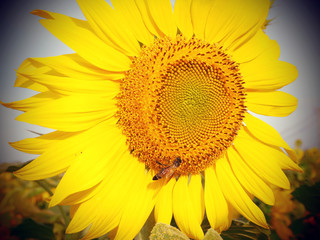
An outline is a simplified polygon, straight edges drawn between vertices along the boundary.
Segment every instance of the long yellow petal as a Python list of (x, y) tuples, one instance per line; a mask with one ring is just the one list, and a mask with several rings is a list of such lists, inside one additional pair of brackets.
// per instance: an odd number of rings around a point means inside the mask
[(231, 223), (231, 219), (229, 219), (229, 215), (228, 204), (223, 194), (217, 179), (216, 174), (213, 168), (210, 167), (205, 170), (205, 189), (204, 193), (206, 212), (211, 228), (215, 229), (216, 231), (221, 232), (224, 230), (228, 229)]
[[(100, 186), (100, 183), (99, 183), (94, 186), (85, 190), (81, 191), (82, 192), (77, 192), (71, 195), (66, 196), (60, 203), (59, 201), (59, 205), (69, 205), (67, 206), (79, 205), (87, 201), (93, 197), (96, 193), (97, 188)], [(50, 206), (53, 205), (55, 203), (51, 202), (53, 203), (50, 202), (51, 205)]]
[(257, 32), (253, 37), (246, 42), (241, 45), (242, 46), (232, 51), (231, 56), (232, 54), (232, 59), (238, 63), (242, 64), (255, 60), (259, 59), (278, 60), (280, 55), (280, 48), (278, 44), (275, 40), (270, 40), (268, 36), (261, 29), (257, 31)]
[(105, 129), (95, 136), (95, 138), (88, 142), (77, 156), (76, 160), (71, 165), (66, 172), (55, 191), (50, 203), (51, 205), (55, 205), (65, 199), (69, 195), (86, 190), (98, 184), (105, 178), (106, 172), (105, 168), (112, 168), (113, 165), (124, 152), (128, 150), (125, 137), (122, 134), (120, 128), (119, 130), (115, 124), (114, 126), (110, 125), (108, 128), (106, 125)]
[(150, 12), (148, 8), (147, 4), (145, 0), (132, 0), (135, 2), (136, 6), (138, 9), (143, 22), (147, 29), (151, 32), (153, 36), (157, 36), (158, 37), (163, 36), (163, 34), (154, 21), (150, 15)]
[(272, 146), (272, 150), (273, 154), (277, 159), (278, 160), (277, 162), (280, 168), (286, 170), (291, 170), (301, 172), (304, 170), (295, 163), (290, 155), (285, 154), (281, 148), (274, 146)]
[(256, 224), (263, 227), (268, 228), (265, 217), (263, 213), (252, 201), (235, 177), (229, 164), (226, 158), (224, 157), (217, 161), (216, 166), (216, 172), (219, 183), (224, 194), (227, 199), (232, 205), (235, 209), (245, 217)]
[(52, 143), (47, 145), (48, 147), (44, 153), (40, 156), (22, 168), (15, 172), (15, 175), (23, 179), (28, 180), (37, 180), (46, 178), (54, 176), (66, 171), (66, 170), (79, 154), (90, 140), (94, 138), (97, 134), (104, 130), (105, 125), (115, 124), (118, 119), (113, 118), (109, 120), (95, 126), (91, 128), (86, 131), (77, 133), (67, 133), (66, 138), (59, 141), (52, 142)]
[(297, 104), (298, 100), (293, 96), (287, 93), (279, 91), (273, 91), (269, 92), (247, 92), (247, 98), (246, 96), (247, 103), (246, 103), (249, 110), (258, 114), (270, 116), (282, 117), (287, 116), (293, 112), (297, 108)]
[[(151, 173), (145, 174), (145, 168), (144, 164), (139, 162), (128, 151), (115, 163), (114, 167), (107, 170), (107, 176), (97, 188), (96, 195), (80, 205), (75, 214), (68, 228), (67, 232), (75, 232), (81, 230), (90, 224), (92, 224), (88, 232), (83, 239), (91, 239), (104, 234), (110, 231), (114, 231), (115, 239), (132, 239), (138, 232), (148, 217), (154, 206), (155, 200), (158, 193), (162, 186), (162, 182), (152, 180)], [(118, 229), (114, 230), (118, 225)], [(127, 200), (129, 196), (130, 201)]]
[(63, 95), (86, 94), (103, 95), (107, 97), (112, 98), (116, 96), (119, 92), (119, 83), (114, 81), (109, 81), (93, 80), (89, 81), (84, 79), (78, 79), (66, 77), (52, 75), (46, 74), (41, 74), (37, 75), (34, 75), (30, 77), (32, 80), (45, 86), (52, 91), (58, 94)]
[(190, 12), (191, 16), (191, 20), (193, 28), (193, 33), (194, 31), (195, 36), (201, 39), (205, 39), (205, 35), (206, 35), (205, 31), (208, 20), (210, 24), (207, 25), (211, 25), (212, 22), (208, 19), (208, 18), (210, 11), (216, 0), (193, 0), (191, 3), (191, 8)]
[(17, 74), (17, 77), (15, 82), (14, 87), (18, 87), (30, 89), (39, 92), (45, 92), (49, 90), (48, 88), (43, 85), (40, 84), (35, 82), (29, 78), (26, 77), (19, 74)]
[(139, 53), (140, 47), (138, 42), (130, 30), (129, 26), (124, 22), (122, 17), (119, 17), (114, 10), (106, 1), (102, 0), (77, 0), (78, 3), (85, 17), (95, 33), (109, 45), (129, 56), (134, 56)]
[(205, 35), (205, 39), (210, 42), (218, 42), (223, 46), (232, 50), (236, 49), (255, 35), (265, 21), (269, 10), (270, 4), (270, 0), (231, 0), (227, 1), (219, 0), (214, 1), (214, 2), (207, 20), (210, 24), (206, 24)]
[(74, 96), (69, 96), (57, 99), (41, 106), (24, 113), (17, 117), (16, 120), (38, 125), (61, 131), (73, 132), (87, 129), (113, 116), (116, 112), (115, 101), (113, 100), (91, 95), (78, 95)]
[(148, 46), (154, 41), (154, 36), (146, 27), (139, 10), (134, 0), (111, 0), (112, 4), (115, 9), (117, 14), (121, 17), (123, 18), (129, 28), (133, 33), (138, 41)]
[(17, 78), (14, 87), (21, 87), (30, 89), (36, 91), (40, 92), (44, 92), (48, 91), (48, 88), (31, 80), (29, 76), (25, 76), (32, 73), (36, 73), (41, 74), (46, 73), (51, 70), (50, 69), (50, 68), (42, 66), (32, 64), (32, 63), (29, 57), (28, 59), (24, 60), (17, 70)]
[(298, 77), (298, 73), (297, 68), (293, 65), (289, 63), (281, 61), (275, 60), (277, 61), (263, 61), (263, 62), (255, 60), (244, 64), (240, 64), (239, 68), (242, 75), (245, 81), (245, 88), (251, 90), (261, 91), (266, 90), (276, 90), (285, 86), (292, 82)]
[(191, 15), (190, 11), (191, 7), (191, 0), (176, 0), (174, 6), (174, 15), (176, 23), (177, 26), (181, 33), (188, 39), (192, 37), (193, 33), (193, 28), (191, 20)]
[[(123, 72), (112, 72), (108, 71), (98, 68), (82, 58), (77, 54), (68, 54), (64, 55), (50, 57), (34, 58), (26, 59), (35, 65), (38, 63), (44, 65), (42, 66), (47, 66), (64, 75), (73, 78), (81, 79), (86, 80), (116, 80), (121, 79), (125, 76)], [(31, 74), (35, 75), (37, 73), (33, 71)]]
[(172, 200), (173, 188), (176, 182), (175, 178), (171, 178), (171, 180), (163, 187), (159, 193), (159, 195), (156, 202), (154, 212), (155, 220), (158, 224), (160, 222), (163, 223), (169, 224), (171, 223), (172, 215)]
[(8, 143), (17, 150), (27, 153), (34, 154), (41, 154), (43, 153), (58, 141), (63, 140), (75, 135), (75, 133), (71, 133), (55, 131), (50, 133), (46, 134), (33, 138), (28, 138), (15, 142)]
[(189, 237), (195, 239), (200, 239), (204, 236), (203, 232), (201, 228), (201, 223), (203, 218), (204, 210), (204, 201), (203, 190), (201, 182), (201, 175), (193, 175), (188, 185), (188, 176), (180, 176), (174, 188), (173, 193), (173, 211), (175, 220), (179, 228)]
[(24, 111), (28, 111), (38, 107), (40, 107), (49, 102), (55, 100), (59, 98), (55, 93), (47, 91), (48, 92), (43, 92), (35, 95), (29, 98), (18, 101), (13, 102), (9, 103), (4, 103), (0, 101), (0, 105), (1, 103), (3, 106), (17, 110)]
[(237, 150), (240, 155), (256, 174), (261, 177), (264, 181), (269, 182), (275, 185), (285, 189), (290, 189), (290, 184), (286, 176), (281, 169), (278, 162), (279, 160), (279, 155), (274, 153), (273, 149), (271, 147), (264, 144), (251, 137), (242, 129), (238, 133), (238, 135), (234, 142), (235, 149)]
[(76, 52), (82, 57), (92, 64), (102, 69), (113, 71), (125, 71), (129, 69), (131, 62), (129, 58), (123, 54), (113, 48), (109, 46), (105, 43), (89, 29), (83, 26), (87, 22), (80, 22), (78, 25), (75, 19), (59, 14), (41, 10), (37, 10), (32, 13), (40, 16), (48, 18), (40, 20), (41, 24), (54, 35), (71, 48)]
[(271, 205), (273, 205), (275, 200), (274, 197), (272, 190), (260, 177), (253, 172), (250, 168), (232, 147), (230, 147), (227, 152), (227, 156), (233, 171), (235, 175), (241, 184), (247, 191), (255, 196), (261, 200), (265, 203)]
[(245, 130), (249, 131), (253, 136), (257, 138), (261, 141), (267, 144), (268, 144), (281, 147), (287, 150), (292, 150), (289, 146), (283, 139), (276, 129), (275, 129), (271, 126), (265, 122), (255, 117), (248, 113), (246, 113), (244, 120), (244, 122), (246, 126)]
[(160, 1), (156, 0), (144, 0), (153, 23), (154, 23), (159, 30), (166, 36), (175, 37), (177, 33), (177, 28), (175, 23), (175, 19), (173, 14), (172, 7), (170, 0), (164, 0)]
[[(124, 212), (121, 218), (118, 229), (117, 234), (113, 240), (132, 239), (136, 236), (143, 226), (155, 205), (156, 199), (160, 189), (163, 187), (163, 181), (152, 181), (153, 176), (149, 171), (147, 175), (139, 174), (142, 178), (138, 180), (135, 185), (131, 190), (132, 196), (125, 207)], [(141, 172), (145, 172), (143, 163), (139, 163), (141, 167)], [(133, 162), (138, 160), (132, 157)], [(130, 226), (130, 228), (127, 227)]]
[[(136, 189), (135, 185), (141, 183), (141, 175), (144, 175), (144, 166), (140, 166), (138, 161), (132, 161), (128, 150), (109, 163), (111, 163), (110, 167), (104, 169), (106, 176), (98, 186), (94, 189), (91, 197), (86, 201), (81, 203), (74, 215), (67, 229), (68, 234), (80, 231), (87, 227), (88, 225), (93, 224), (88, 233), (87, 237), (99, 234), (99, 232), (103, 232), (100, 236), (108, 232), (118, 226), (125, 207), (128, 201), (128, 197), (131, 198), (131, 189)], [(135, 182), (131, 180), (135, 178)]]

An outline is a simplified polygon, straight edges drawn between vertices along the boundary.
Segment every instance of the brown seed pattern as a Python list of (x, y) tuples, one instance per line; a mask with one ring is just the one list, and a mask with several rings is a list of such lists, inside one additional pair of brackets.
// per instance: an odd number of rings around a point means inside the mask
[(122, 80), (118, 100), (118, 109), (117, 116), (119, 120), (118, 124), (127, 138), (127, 144), (134, 155), (148, 167), (157, 171), (162, 168), (157, 162), (169, 165), (180, 155), (182, 163), (176, 172), (177, 175), (196, 174), (204, 170), (221, 157), (232, 143), (240, 128), (246, 111), (244, 83), (238, 69), (238, 65), (216, 44), (210, 44), (195, 38), (187, 40), (183, 36), (178, 36), (174, 39), (167, 37), (155, 40), (152, 46), (143, 48), (139, 56), (134, 59), (130, 70), (126, 73), (126, 77)]

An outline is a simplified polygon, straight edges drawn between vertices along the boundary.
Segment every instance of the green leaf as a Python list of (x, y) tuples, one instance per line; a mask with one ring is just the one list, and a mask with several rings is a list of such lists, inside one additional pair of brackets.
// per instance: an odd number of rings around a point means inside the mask
[(292, 194), (294, 197), (296, 199), (303, 204), (308, 211), (312, 213), (319, 213), (320, 211), (320, 182), (317, 183), (311, 186), (303, 185), (296, 189)]
[(214, 230), (211, 227), (206, 233), (203, 239), (201, 240), (223, 240), (219, 234), (219, 233)]
[(13, 228), (11, 232), (12, 235), (15, 236), (19, 237), (21, 239), (28, 239), (30, 238), (42, 240), (51, 240), (55, 239), (55, 237), (53, 231), (53, 225), (46, 225), (40, 224), (36, 222), (31, 219), (24, 219), (22, 223), (16, 227)]
[(11, 173), (16, 171), (20, 169), (32, 161), (31, 159), (30, 161), (26, 162), (21, 165), (18, 166), (14, 165), (16, 166), (13, 165), (8, 167), (5, 171), (7, 172), (11, 172)]
[(162, 223), (157, 223), (154, 227), (152, 231), (149, 239), (152, 240), (189, 240), (189, 238), (183, 233), (176, 228), (170, 225)]

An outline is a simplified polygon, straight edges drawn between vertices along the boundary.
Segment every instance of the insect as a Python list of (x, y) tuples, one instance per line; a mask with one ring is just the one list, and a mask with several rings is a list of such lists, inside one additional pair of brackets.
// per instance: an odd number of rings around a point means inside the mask
[[(174, 161), (172, 165), (166, 167), (161, 169), (153, 178), (153, 180), (158, 180), (164, 177), (165, 178), (169, 180), (174, 174), (179, 166), (180, 166), (181, 162), (181, 158), (179, 157), (177, 157), (175, 161)], [(159, 164), (164, 165), (164, 164), (159, 163)]]

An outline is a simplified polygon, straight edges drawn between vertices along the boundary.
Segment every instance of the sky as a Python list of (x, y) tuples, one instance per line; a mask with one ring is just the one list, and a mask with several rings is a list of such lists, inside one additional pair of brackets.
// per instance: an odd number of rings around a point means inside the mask
[[(282, 89), (298, 98), (299, 102), (297, 110), (289, 116), (284, 118), (260, 117), (279, 131), (279, 132), (292, 148), (297, 139), (302, 139), (303, 143), (302, 148), (320, 147), (319, 137), (320, 133), (320, 82), (318, 75), (320, 53), (319, 45), (317, 41), (320, 35), (319, 20), (319, 6), (314, 5), (312, 0), (301, 1), (295, 0), (276, 0), (274, 5), (270, 11), (268, 18), (274, 18), (267, 30), (267, 33), (271, 39), (275, 39), (279, 43), (281, 50), (280, 60), (289, 62), (297, 66), (299, 73), (298, 80)], [(30, 14), (31, 10), (42, 9), (57, 12), (78, 18), (84, 18), (75, 0), (13, 0), (9, 1), (1, 1), (0, 7), (3, 11), (0, 23), (1, 39), (0, 74), (1, 78), (0, 85), (0, 101), (9, 102), (26, 98), (36, 94), (30, 90), (14, 88), (15, 71), (25, 58), (32, 57), (40, 57), (53, 56), (74, 52), (44, 29), (38, 21), (39, 17)], [(21, 112), (0, 107), (0, 151), (1, 155), (0, 162), (18, 162), (32, 159), (36, 156), (17, 151), (10, 147), (7, 143), (36, 136), (32, 131), (43, 133), (50, 132), (47, 129), (14, 120)]]

